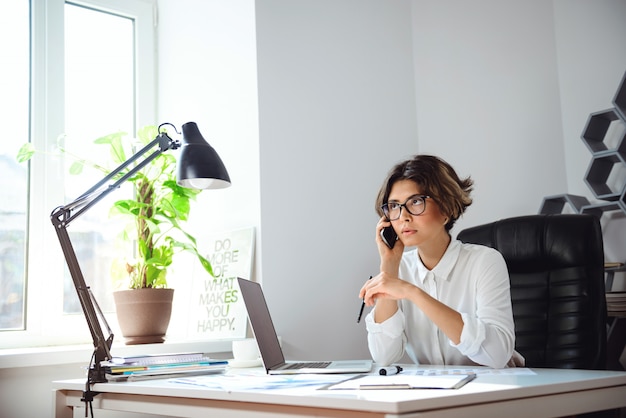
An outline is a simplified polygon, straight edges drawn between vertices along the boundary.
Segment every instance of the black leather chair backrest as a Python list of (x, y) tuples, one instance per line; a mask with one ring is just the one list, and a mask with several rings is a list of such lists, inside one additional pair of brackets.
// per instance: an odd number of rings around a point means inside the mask
[(482, 244), (496, 249), (503, 255), (509, 270), (516, 339), (516, 350), (525, 357), (527, 367), (602, 369), (606, 368), (606, 306), (604, 276), (604, 260), (602, 234), (599, 220), (594, 216), (586, 214), (555, 214), (549, 215), (532, 215), (505, 219), (495, 222), (466, 229), (460, 232), (456, 238), (464, 242)]

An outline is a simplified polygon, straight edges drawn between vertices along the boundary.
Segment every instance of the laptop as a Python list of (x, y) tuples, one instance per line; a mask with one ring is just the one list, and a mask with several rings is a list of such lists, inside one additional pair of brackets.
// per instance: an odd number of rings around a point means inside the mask
[(273, 324), (263, 291), (259, 283), (240, 278), (238, 278), (238, 282), (242, 296), (244, 300), (253, 332), (256, 339), (263, 364), (268, 374), (284, 374), (355, 373), (366, 373), (372, 370), (372, 360), (352, 360), (328, 361), (286, 362)]

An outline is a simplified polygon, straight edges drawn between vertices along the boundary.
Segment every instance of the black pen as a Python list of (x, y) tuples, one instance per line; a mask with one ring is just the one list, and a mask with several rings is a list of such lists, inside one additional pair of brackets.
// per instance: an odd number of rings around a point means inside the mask
[(403, 370), (401, 366), (397, 366), (384, 367), (380, 368), (379, 371), (379, 375), (393, 375), (398, 374)]
[[(357, 323), (360, 323), (361, 318), (364, 310), (365, 304), (364, 297), (360, 308), (360, 310), (357, 319)], [(372, 279), (372, 276), (370, 276), (368, 280)]]

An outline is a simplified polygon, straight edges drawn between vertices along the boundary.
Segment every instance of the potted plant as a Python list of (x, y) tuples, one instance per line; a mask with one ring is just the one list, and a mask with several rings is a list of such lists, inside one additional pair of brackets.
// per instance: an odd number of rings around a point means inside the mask
[[(176, 157), (170, 153), (162, 153), (139, 172), (128, 180), (133, 186), (134, 192), (131, 198), (116, 200), (111, 209), (112, 215), (124, 217), (129, 221), (118, 237), (134, 246), (133, 257), (113, 264), (112, 274), (116, 280), (126, 279), (126, 289), (113, 291), (120, 328), (127, 344), (162, 342), (169, 324), (174, 290), (167, 286), (167, 273), (176, 253), (185, 252), (193, 254), (208, 273), (213, 276), (212, 265), (198, 250), (195, 238), (183, 229), (183, 225), (188, 219), (192, 202), (200, 191), (183, 187), (176, 183)], [(151, 142), (158, 134), (158, 127), (148, 126), (139, 130), (136, 140), (128, 141), (124, 132), (118, 132), (98, 138), (95, 143), (107, 146), (113, 168), (125, 162), (135, 151)], [(70, 167), (71, 174), (81, 174), (87, 164), (107, 174), (113, 169), (72, 155), (60, 145), (59, 150), (77, 160)], [(20, 149), (17, 160), (25, 161), (31, 158), (36, 151), (29, 143)], [(146, 312), (135, 311), (145, 308)]]

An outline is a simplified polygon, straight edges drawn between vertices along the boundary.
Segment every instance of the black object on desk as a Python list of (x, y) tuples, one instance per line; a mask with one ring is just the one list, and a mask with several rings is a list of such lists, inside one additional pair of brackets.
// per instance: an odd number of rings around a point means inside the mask
[(398, 374), (403, 370), (401, 366), (395, 366), (383, 367), (379, 369), (379, 374), (382, 375), (393, 375)]

